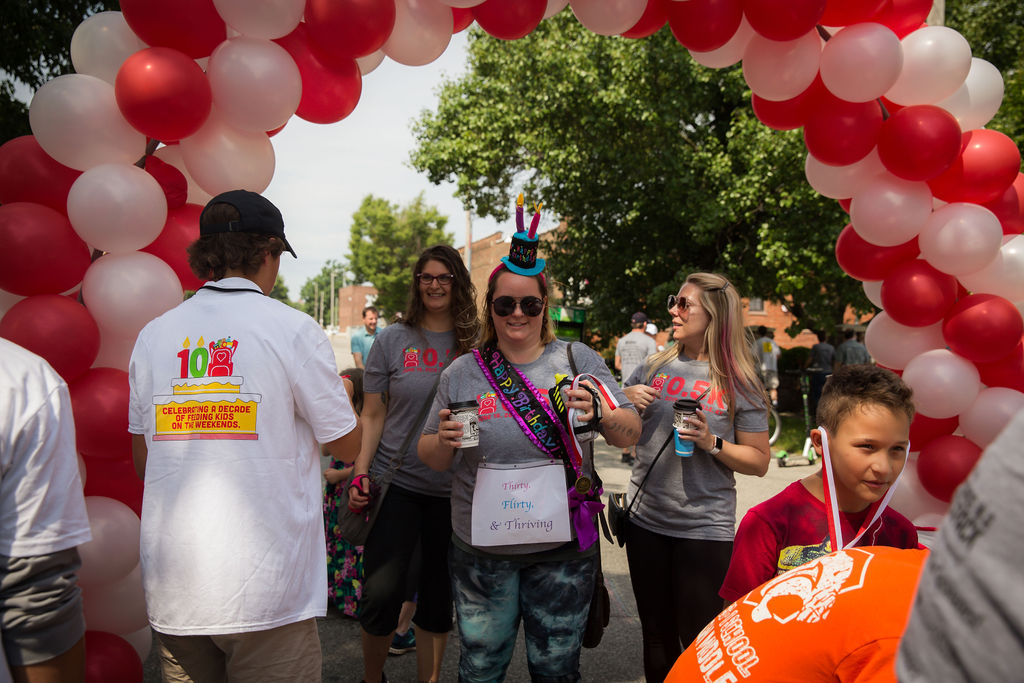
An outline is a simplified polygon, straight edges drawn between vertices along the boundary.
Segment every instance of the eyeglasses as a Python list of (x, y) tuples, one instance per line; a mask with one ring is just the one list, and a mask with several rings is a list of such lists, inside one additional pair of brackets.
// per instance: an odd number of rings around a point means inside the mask
[(435, 276), (427, 273), (420, 273), (415, 276), (421, 285), (430, 286), (436, 280), (442, 286), (450, 286), (456, 277), (452, 274), (447, 273)]
[(523, 314), (529, 317), (534, 317), (538, 316), (543, 312), (544, 302), (541, 298), (534, 296), (528, 296), (519, 298), (515, 298), (510, 296), (501, 296), (492, 301), (492, 308), (495, 314), (502, 317), (508, 316), (513, 314), (517, 305), (522, 310)]

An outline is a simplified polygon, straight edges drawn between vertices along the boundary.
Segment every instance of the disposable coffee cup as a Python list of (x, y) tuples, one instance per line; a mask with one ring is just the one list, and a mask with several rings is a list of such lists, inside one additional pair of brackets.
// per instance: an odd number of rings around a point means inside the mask
[(693, 455), (694, 445), (692, 441), (681, 439), (677, 430), (690, 428), (689, 419), (696, 421), (696, 414), (699, 404), (696, 400), (690, 399), (680, 399), (674, 402), (673, 407), (674, 412), (673, 419), (673, 428), (675, 430), (675, 447), (676, 455), (683, 457), (687, 457)]
[(478, 406), (477, 400), (471, 401), (449, 403), (450, 419), (461, 423), (463, 427), (463, 434), (461, 440), (462, 448), (475, 447), (479, 445)]

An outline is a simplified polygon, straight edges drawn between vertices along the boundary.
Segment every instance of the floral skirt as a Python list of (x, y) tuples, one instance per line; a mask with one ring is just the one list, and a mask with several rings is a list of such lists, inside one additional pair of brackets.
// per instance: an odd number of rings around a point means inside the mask
[[(344, 505), (344, 487), (348, 482), (342, 482), (338, 484), (326, 484), (323, 507), (325, 519), (327, 559), (328, 591), (328, 600), (347, 616), (358, 617), (359, 605), (363, 590), (363, 547), (352, 545), (342, 538), (338, 522)], [(332, 460), (330, 467), (334, 468), (338, 465)]]

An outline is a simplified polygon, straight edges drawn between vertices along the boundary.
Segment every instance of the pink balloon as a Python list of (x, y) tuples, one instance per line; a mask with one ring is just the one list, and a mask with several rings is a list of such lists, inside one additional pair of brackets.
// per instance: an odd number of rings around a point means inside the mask
[(926, 183), (906, 181), (890, 175), (882, 175), (874, 178), (864, 183), (852, 198), (850, 214), (855, 229), (866, 241), (882, 246), (893, 246), (907, 242), (919, 234), (932, 211), (932, 196)]
[(609, 36), (622, 34), (632, 28), (640, 19), (648, 5), (648, 0), (572, 0), (570, 5), (573, 12), (579, 22), (590, 31), (597, 34)]
[(819, 22), (824, 12), (826, 4), (826, 0), (745, 0), (743, 7), (744, 14), (752, 27), (758, 34), (774, 41), (787, 41), (795, 39), (814, 29)]
[(72, 37), (70, 48), (71, 59), (76, 73), (91, 75), (113, 84), (120, 66), (132, 54), (147, 47), (132, 31), (120, 12), (108, 11), (95, 14), (85, 19), (76, 29)]
[(998, 254), (1001, 244), (1002, 232), (999, 221), (992, 212), (976, 204), (970, 203), (951, 203), (936, 210), (927, 220), (918, 238), (922, 256), (934, 267), (942, 272), (957, 276), (966, 275), (978, 271), (993, 261)]
[(396, 14), (394, 27), (388, 39), (382, 47), (382, 51), (396, 62), (409, 66), (420, 66), (428, 64), (439, 58), (449, 44), (454, 26), (451, 8), (434, 0), (396, 0)]
[(1000, 387), (984, 388), (968, 410), (959, 416), (959, 426), (965, 437), (982, 448), (987, 447), (999, 434), (1016, 414), (1024, 409), (1024, 393), (1012, 389)]
[(295, 29), (302, 17), (305, 6), (305, 0), (276, 0), (272, 2), (251, 2), (251, 0), (212, 0), (218, 13), (231, 28), (244, 35), (255, 38), (272, 39), (286, 35)]
[[(806, 90), (814, 81), (818, 73), (821, 50), (821, 39), (813, 30), (794, 40), (782, 42), (773, 41), (756, 34), (750, 39), (743, 56), (743, 77), (753, 93), (766, 100), (775, 101), (790, 100)], [(694, 0), (685, 1), (674, 5), (690, 5)]]
[(261, 133), (284, 125), (297, 109), (302, 95), (302, 83), (299, 69), (287, 51), (279, 45), (269, 40), (241, 35), (220, 44), (211, 55), (207, 72), (217, 112), (226, 123), (240, 130)]
[(85, 586), (82, 591), (84, 615), (88, 629), (117, 634), (128, 634), (139, 630), (148, 624), (140, 565), (136, 564), (135, 568), (122, 578), (115, 581)]
[(117, 253), (131, 252), (147, 245), (158, 236), (167, 216), (166, 198), (158, 182), (144, 170), (134, 165), (120, 164), (102, 164), (85, 171), (73, 184), (68, 196), (68, 215), (74, 229), (85, 242), (102, 251)]
[(820, 161), (812, 154), (808, 153), (805, 162), (805, 175), (811, 185), (820, 195), (836, 199), (852, 198), (870, 180), (885, 174), (885, 169), (876, 150), (872, 150), (869, 154), (860, 160), (846, 166), (833, 166)]
[[(967, 360), (946, 349), (938, 349), (923, 353), (910, 361), (905, 368), (902, 378), (914, 391), (913, 399), (917, 410), (926, 416), (934, 418), (949, 418), (963, 413), (975, 400), (982, 387), (977, 368)], [(937, 443), (937, 438), (928, 445)]]
[(902, 40), (904, 60), (900, 75), (893, 85), (885, 94), (886, 98), (900, 105), (933, 104), (953, 94), (964, 82), (970, 70), (971, 62), (971, 49), (965, 38), (955, 30), (944, 26), (926, 26), (911, 33)]
[(1003, 242), (998, 254), (990, 263), (979, 270), (966, 275), (960, 275), (959, 280), (970, 292), (994, 294), (1015, 302), (1024, 301), (1024, 235), (1004, 235)]
[(110, 332), (116, 336), (136, 336), (144, 325), (154, 318), (181, 303), (183, 294), (179, 280), (173, 270), (157, 257), (141, 252), (131, 252), (122, 254), (111, 254), (101, 257), (91, 265), (83, 280), (82, 292), (86, 306), (102, 330)]
[(203, 206), (213, 197), (200, 187), (188, 172), (182, 157), (180, 144), (160, 147), (152, 156), (178, 170), (185, 179), (187, 189), (186, 202)]
[(84, 587), (112, 582), (126, 577), (139, 563), (140, 519), (126, 504), (110, 498), (89, 496), (85, 500), (93, 540), (77, 547), (83, 563), (78, 572), (79, 583)]
[(381, 48), (393, 29), (396, 16), (395, 0), (307, 0), (305, 10), (305, 24), (299, 24), (308, 28), (309, 38), (318, 54), (318, 61), (332, 66), (340, 62), (344, 64), (353, 59), (373, 53)]
[(900, 72), (903, 60), (901, 44), (897, 36), (887, 27), (873, 23), (864, 23), (847, 27), (835, 34), (825, 45), (822, 51), (820, 71), (825, 86), (838, 98), (852, 102), (867, 102), (882, 96), (895, 82)]
[(215, 109), (200, 130), (194, 135), (181, 141), (181, 153), (188, 172), (202, 189), (214, 196), (233, 189), (244, 189), (259, 193), (266, 189), (272, 179), (275, 166), (275, 156), (272, 144), (265, 132), (242, 131), (228, 124)]
[(879, 365), (898, 370), (905, 368), (911, 360), (928, 351), (946, 348), (939, 323), (924, 327), (911, 327), (899, 324), (884, 311), (875, 315), (868, 325), (865, 335), (865, 344), (870, 354)]

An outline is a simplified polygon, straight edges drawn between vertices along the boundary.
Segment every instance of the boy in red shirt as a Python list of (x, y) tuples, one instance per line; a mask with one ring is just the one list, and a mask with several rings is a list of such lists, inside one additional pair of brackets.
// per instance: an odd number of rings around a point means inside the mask
[(896, 511), (886, 508), (890, 493), (905, 464), (909, 445), (909, 426), (914, 414), (911, 389), (892, 371), (869, 365), (842, 366), (829, 378), (818, 405), (817, 420), (820, 427), (811, 431), (812, 445), (824, 464), (820, 471), (794, 483), (775, 496), (749, 510), (737, 529), (731, 563), (719, 594), (729, 604), (775, 576), (839, 549), (856, 545), (889, 546), (908, 549), (918, 547), (917, 533), (912, 523)]

